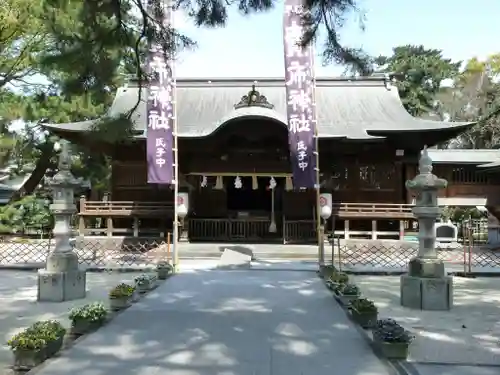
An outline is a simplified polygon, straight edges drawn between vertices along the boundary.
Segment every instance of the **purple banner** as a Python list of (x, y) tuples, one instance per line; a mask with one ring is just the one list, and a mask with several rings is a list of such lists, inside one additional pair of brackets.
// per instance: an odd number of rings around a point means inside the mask
[(287, 115), (289, 134), (289, 143), (291, 160), (293, 171), (293, 182), (294, 188), (314, 188), (316, 184), (315, 126), (316, 126), (315, 112), (313, 104), (314, 94), (313, 51), (312, 47), (303, 48), (299, 45), (303, 34), (302, 20), (303, 8), (303, 0), (285, 0), (284, 20), (283, 24), (284, 30), (284, 53), (287, 107)]
[[(149, 83), (147, 101), (147, 157), (148, 183), (161, 184), (170, 184), (174, 183), (173, 172), (174, 154), (173, 156), (173, 123), (175, 110), (173, 96), (175, 87), (173, 78), (173, 60), (169, 60), (165, 59), (163, 49), (158, 45), (153, 43), (149, 46), (147, 61), (147, 70), (152, 78)], [(164, 8), (164, 20), (157, 20), (166, 25), (171, 24), (172, 11), (170, 0)], [(150, 6), (151, 13), (153, 13), (152, 7)]]

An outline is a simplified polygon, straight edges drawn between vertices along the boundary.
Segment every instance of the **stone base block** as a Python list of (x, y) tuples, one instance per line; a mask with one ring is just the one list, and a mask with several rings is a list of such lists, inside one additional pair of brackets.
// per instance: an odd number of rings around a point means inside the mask
[(37, 298), (39, 302), (60, 302), (85, 298), (86, 294), (86, 272), (82, 270), (77, 270), (65, 272), (54, 272), (43, 269), (38, 271), (38, 296)]
[(412, 276), (426, 278), (440, 278), (446, 276), (444, 262), (440, 260), (431, 258), (432, 259), (420, 258), (417, 257), (410, 260), (408, 267), (408, 274)]
[(400, 292), (401, 305), (409, 308), (425, 310), (450, 310), (453, 305), (453, 278), (448, 276), (437, 278), (425, 278), (406, 275), (402, 275), (401, 278)]

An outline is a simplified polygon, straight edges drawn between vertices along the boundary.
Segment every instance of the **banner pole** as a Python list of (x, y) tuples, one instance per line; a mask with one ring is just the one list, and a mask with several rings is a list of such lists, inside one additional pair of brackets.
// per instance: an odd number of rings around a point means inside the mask
[[(178, 128), (176, 104), (176, 85), (175, 62), (175, 53), (172, 51), (172, 56), (170, 61), (172, 77), (172, 100), (173, 116), (172, 120), (173, 126), (174, 166), (174, 212), (173, 235), (173, 264), (174, 272), (178, 272), (179, 260), (178, 238), (179, 234), (179, 214), (178, 210), (179, 202), (179, 174), (178, 139)], [(170, 17), (170, 27), (174, 29), (174, 12), (172, 0), (167, 0), (167, 6), (171, 8), (169, 13)]]
[(314, 119), (313, 117), (314, 124), (315, 146), (315, 179), (316, 201), (316, 228), (318, 248), (318, 267), (324, 266), (325, 262), (324, 249), (324, 228), (322, 225), (321, 220), (320, 189), (320, 179), (319, 156), (319, 144), (317, 120), (316, 99), (316, 91), (315, 68), (315, 51), (314, 44), (311, 44), (310, 48), (311, 60), (312, 90), (312, 100)]

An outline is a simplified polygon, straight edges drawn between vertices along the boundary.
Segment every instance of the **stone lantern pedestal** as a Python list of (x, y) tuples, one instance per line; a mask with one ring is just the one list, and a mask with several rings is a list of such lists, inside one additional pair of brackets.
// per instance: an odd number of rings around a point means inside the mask
[(415, 193), (417, 197), (413, 212), (419, 223), (419, 231), (418, 235), (419, 243), (418, 256), (409, 261), (408, 274), (401, 276), (401, 305), (406, 307), (425, 310), (449, 310), (453, 304), (453, 278), (446, 275), (444, 262), (437, 258), (436, 243), (436, 234), (435, 230), (436, 222), (441, 213), (437, 200), (438, 191), (447, 186), (447, 181), (432, 174), (432, 161), (429, 156), (426, 148), (423, 149), (419, 164), (419, 174), (412, 180), (406, 182), (407, 189)]
[(45, 269), (39, 270), (38, 277), (38, 301), (60, 302), (70, 300), (85, 298), (86, 294), (86, 272), (79, 269), (78, 257), (70, 243), (71, 231), (70, 222), (72, 215), (77, 211), (74, 202), (74, 188), (81, 184), (70, 172), (70, 156), (67, 143), (64, 143), (59, 158), (59, 171), (48, 183), (53, 195), (53, 203), (49, 206), (54, 216), (54, 228), (55, 248), (47, 258)]

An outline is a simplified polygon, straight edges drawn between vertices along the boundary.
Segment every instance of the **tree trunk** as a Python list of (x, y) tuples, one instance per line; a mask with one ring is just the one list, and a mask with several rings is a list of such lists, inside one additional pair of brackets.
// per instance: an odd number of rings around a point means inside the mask
[(52, 157), (55, 155), (55, 151), (51, 148), (47, 148), (43, 150), (41, 155), (36, 164), (36, 166), (30, 177), (26, 180), (22, 187), (15, 193), (11, 196), (9, 203), (13, 203), (21, 199), (23, 196), (32, 194), (36, 188), (40, 183), (45, 175), (46, 171), (50, 168), (55, 168), (56, 166), (51, 161)]

